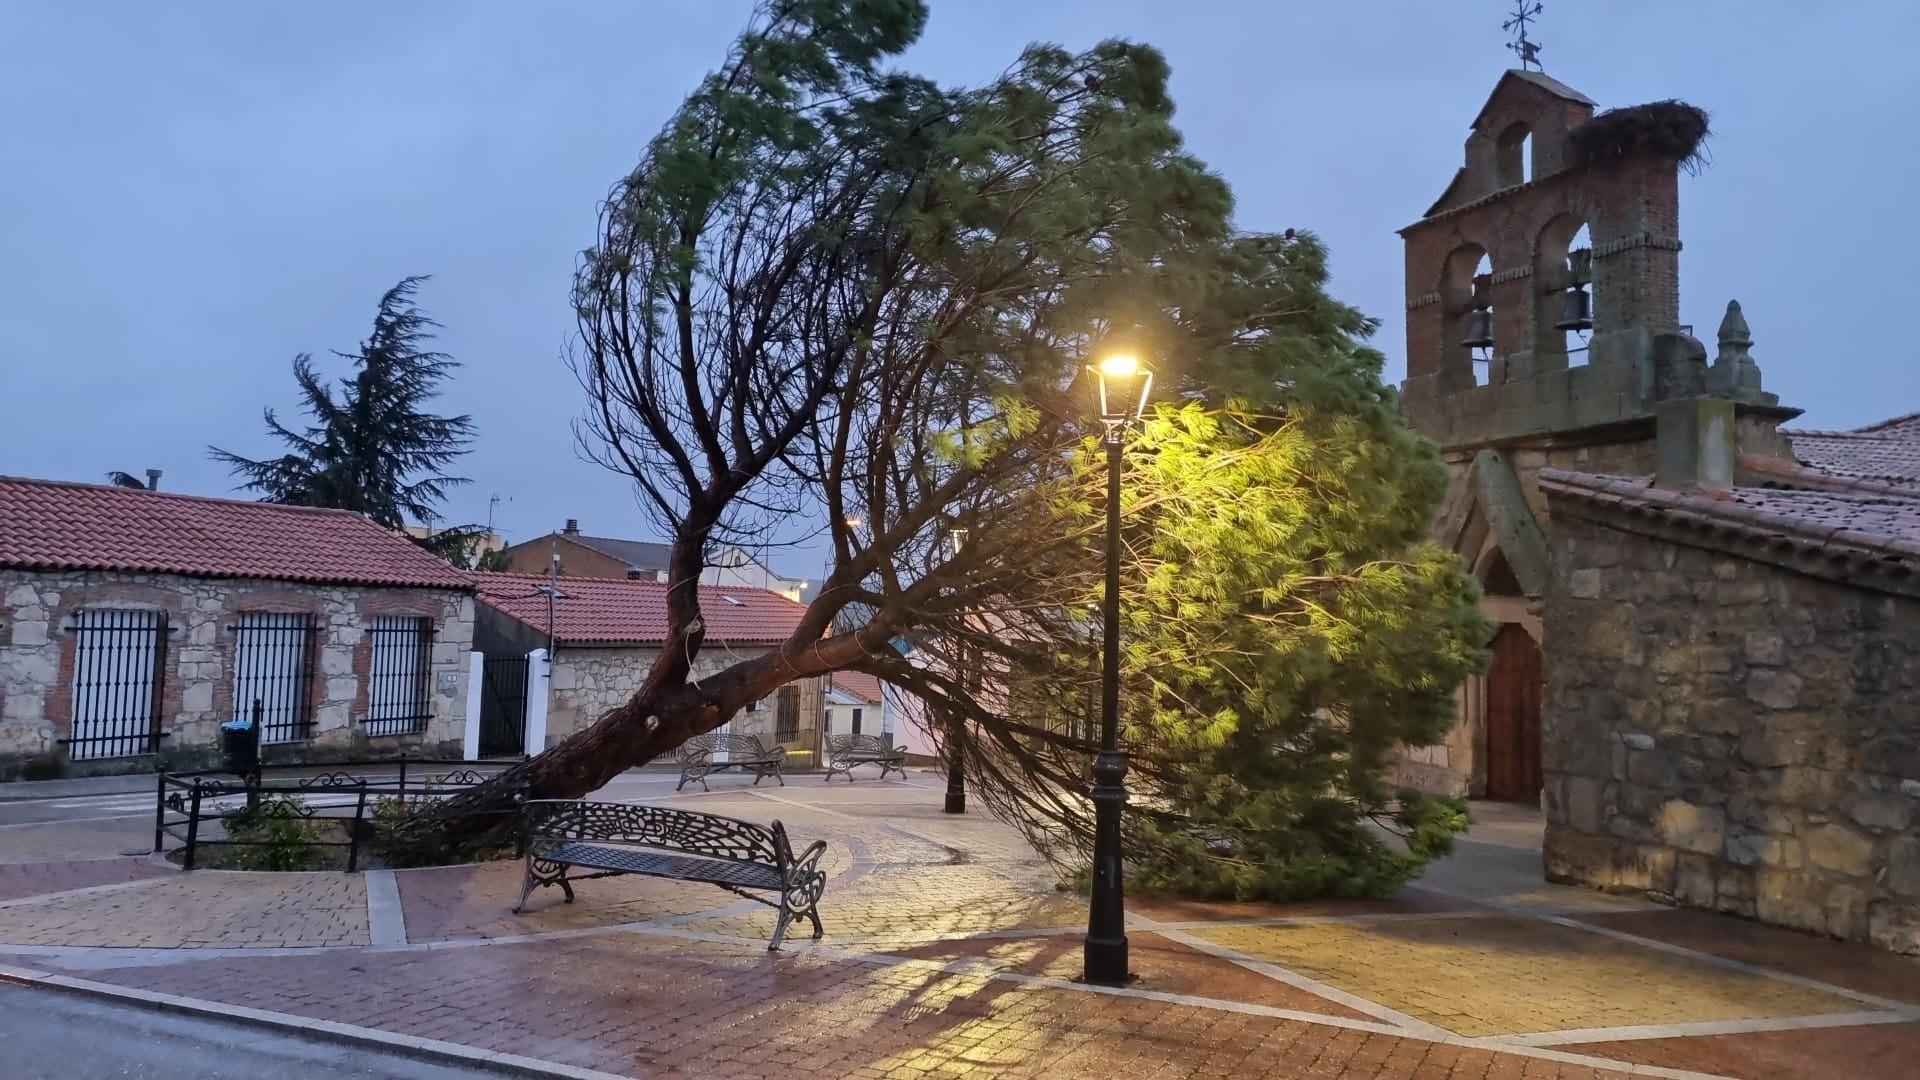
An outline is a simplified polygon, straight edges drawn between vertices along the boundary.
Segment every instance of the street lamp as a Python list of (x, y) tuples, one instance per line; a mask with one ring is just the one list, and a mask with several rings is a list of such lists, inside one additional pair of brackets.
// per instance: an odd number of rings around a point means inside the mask
[(1108, 470), (1106, 517), (1102, 693), (1101, 702), (1101, 747), (1092, 768), (1095, 829), (1089, 921), (1083, 954), (1083, 982), (1100, 985), (1121, 986), (1129, 980), (1122, 872), (1121, 815), (1127, 796), (1123, 782), (1128, 763), (1118, 747), (1120, 503), (1123, 447), (1126, 429), (1142, 416), (1151, 385), (1151, 375), (1134, 355), (1110, 355), (1091, 368), (1097, 378)]
[[(947, 784), (943, 812), (950, 814), (963, 814), (966, 810), (963, 747), (965, 735), (965, 719), (956, 718), (949, 733)], [(971, 690), (978, 687), (964, 656), (965, 644), (964, 633), (956, 643), (955, 659), (959, 666), (959, 676)], [(963, 550), (967, 536), (966, 528), (952, 528), (946, 536), (950, 555), (957, 559)]]

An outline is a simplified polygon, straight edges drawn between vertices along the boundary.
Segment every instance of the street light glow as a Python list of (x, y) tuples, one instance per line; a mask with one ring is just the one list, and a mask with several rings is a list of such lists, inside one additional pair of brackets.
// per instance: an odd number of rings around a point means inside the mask
[(1130, 354), (1117, 354), (1099, 361), (1098, 368), (1101, 374), (1110, 378), (1133, 378), (1139, 373), (1141, 366), (1138, 358)]

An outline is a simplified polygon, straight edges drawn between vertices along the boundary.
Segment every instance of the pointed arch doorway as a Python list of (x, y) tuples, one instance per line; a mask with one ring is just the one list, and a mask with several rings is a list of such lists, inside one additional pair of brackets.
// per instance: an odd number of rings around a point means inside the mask
[(1486, 796), (1488, 800), (1537, 804), (1542, 790), (1541, 745), (1542, 660), (1538, 645), (1521, 623), (1503, 623), (1494, 637), (1486, 690), (1486, 743), (1487, 751)]

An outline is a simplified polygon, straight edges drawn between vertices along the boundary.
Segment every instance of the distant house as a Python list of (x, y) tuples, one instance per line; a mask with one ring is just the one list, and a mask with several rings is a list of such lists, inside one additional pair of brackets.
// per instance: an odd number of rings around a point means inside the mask
[[(671, 547), (663, 543), (582, 535), (577, 518), (567, 520), (564, 530), (503, 548), (507, 572), (545, 575), (558, 557), (558, 574), (566, 577), (665, 581)], [(767, 590), (798, 601), (807, 582), (779, 576), (742, 548), (724, 547), (713, 553), (702, 577), (703, 584)]]
[(0, 777), (29, 760), (54, 758), (80, 773), (210, 765), (218, 757), (218, 724), (262, 704), (264, 749), (270, 759), (418, 752), (452, 755), (460, 751), (474, 615), (473, 587), (467, 576), (404, 538), (356, 514), (110, 486), (0, 478)]
[[(654, 580), (566, 576), (549, 596), (550, 578), (540, 574), (474, 573), (479, 603), (474, 647), (489, 657), (511, 658), (532, 655), (536, 664), (546, 666), (545, 728), (535, 752), (583, 728), (629, 698), (645, 680), (667, 633), (666, 584)], [(801, 622), (805, 606), (766, 589), (710, 585), (701, 587), (701, 608), (706, 627), (704, 645), (695, 663), (696, 678), (713, 674), (745, 658), (762, 655), (787, 640)], [(785, 745), (800, 763), (815, 761), (821, 728), (822, 706), (820, 679), (809, 679), (788, 685), (734, 717), (725, 731), (760, 735), (767, 743)]]
[(832, 734), (892, 734), (891, 717), (886, 713), (881, 681), (872, 675), (842, 671), (830, 675), (826, 693), (827, 731)]

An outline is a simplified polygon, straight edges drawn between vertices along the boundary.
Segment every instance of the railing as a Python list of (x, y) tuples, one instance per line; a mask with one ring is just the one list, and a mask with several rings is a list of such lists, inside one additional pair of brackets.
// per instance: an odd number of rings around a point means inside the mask
[[(193, 871), (203, 848), (270, 846), (274, 841), (234, 839), (229, 835), (211, 835), (207, 826), (224, 822), (228, 815), (245, 808), (258, 809), (264, 796), (275, 801), (272, 805), (289, 806), (286, 796), (299, 800), (299, 808), (290, 813), (309, 821), (342, 824), (345, 839), (304, 839), (300, 846), (346, 850), (346, 872), (358, 871), (362, 852), (373, 832), (369, 811), (381, 798), (392, 797), (404, 808), (409, 797), (435, 801), (485, 783), (507, 767), (500, 761), (402, 758), (373, 761), (263, 765), (244, 778), (224, 769), (158, 774), (154, 834), (154, 853), (182, 852), (181, 868)], [(312, 773), (272, 779), (271, 773)], [(512, 814), (511, 809), (491, 813)]]

